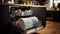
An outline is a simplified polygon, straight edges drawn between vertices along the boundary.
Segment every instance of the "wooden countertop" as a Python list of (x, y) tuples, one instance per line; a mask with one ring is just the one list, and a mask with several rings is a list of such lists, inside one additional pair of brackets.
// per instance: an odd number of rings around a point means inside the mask
[(25, 6), (36, 7), (46, 7), (46, 6), (34, 5), (27, 5), (21, 4), (17, 4), (5, 3), (1, 3), (0, 1), (0, 5), (4, 5), (11, 6)]
[(60, 10), (47, 10), (45, 11), (52, 12), (56, 12), (60, 11)]

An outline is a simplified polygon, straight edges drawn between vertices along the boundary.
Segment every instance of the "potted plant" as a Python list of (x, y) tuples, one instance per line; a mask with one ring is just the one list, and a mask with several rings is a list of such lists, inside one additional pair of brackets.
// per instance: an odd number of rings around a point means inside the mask
[(23, 4), (27, 2), (27, 0), (19, 0), (19, 4)]
[(55, 3), (53, 3), (53, 6), (54, 10), (58, 10), (57, 9), (55, 5)]
[(58, 3), (57, 8), (59, 8), (60, 11), (60, 3)]

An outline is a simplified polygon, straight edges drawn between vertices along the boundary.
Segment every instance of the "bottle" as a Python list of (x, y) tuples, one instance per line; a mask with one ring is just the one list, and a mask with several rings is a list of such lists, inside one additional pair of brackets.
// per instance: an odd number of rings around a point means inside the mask
[(14, 0), (11, 0), (12, 4), (14, 4)]
[(3, 4), (4, 2), (4, 0), (0, 0), (2, 1)]
[(19, 0), (14, 0), (14, 3), (17, 4), (19, 3)]

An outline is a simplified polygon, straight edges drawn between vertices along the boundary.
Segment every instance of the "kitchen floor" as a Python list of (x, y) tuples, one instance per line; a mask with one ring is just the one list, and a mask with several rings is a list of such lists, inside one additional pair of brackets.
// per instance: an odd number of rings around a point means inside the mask
[(46, 21), (46, 27), (43, 29), (36, 32), (39, 34), (60, 34), (60, 22), (56, 22), (50, 21)]

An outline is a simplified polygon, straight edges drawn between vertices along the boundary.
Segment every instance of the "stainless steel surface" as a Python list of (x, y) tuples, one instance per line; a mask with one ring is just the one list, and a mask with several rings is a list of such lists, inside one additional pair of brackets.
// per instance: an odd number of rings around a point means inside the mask
[(22, 30), (26, 30), (33, 27), (37, 28), (37, 27), (41, 26), (41, 24), (38, 19), (37, 17), (29, 17), (27, 18), (21, 18), (17, 21), (12, 23), (14, 24), (13, 25), (19, 29), (20, 27)]

